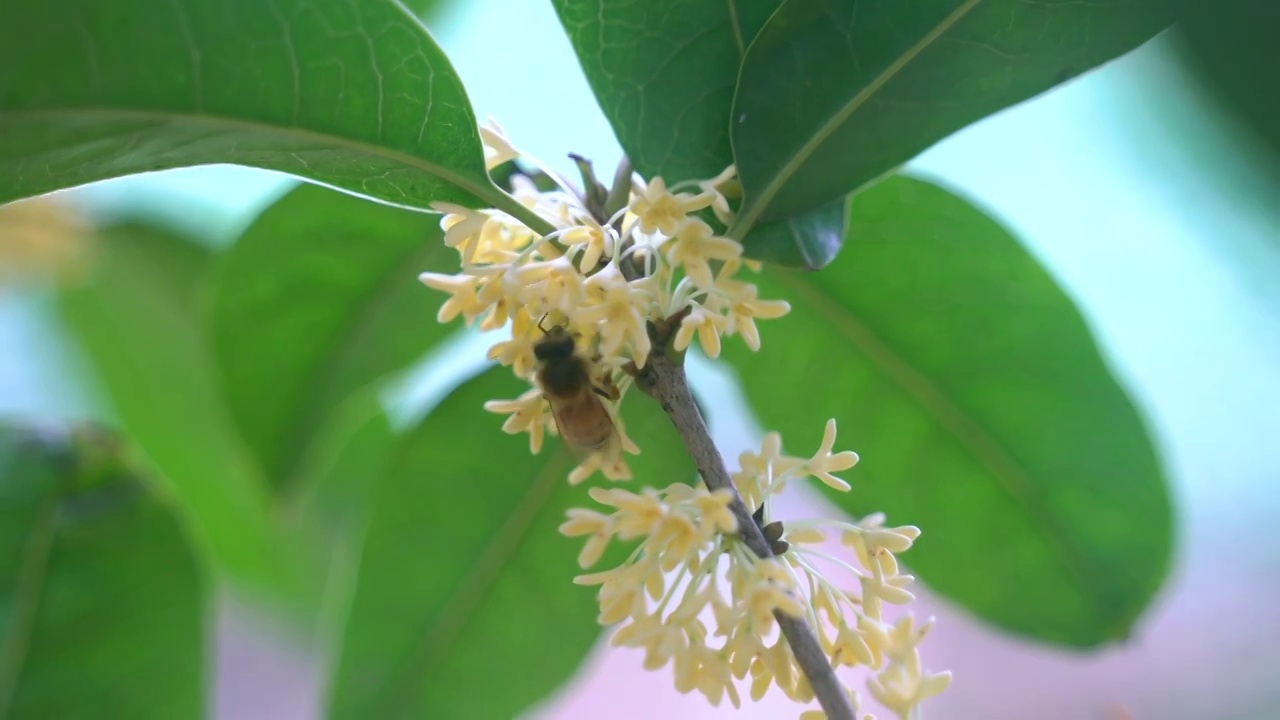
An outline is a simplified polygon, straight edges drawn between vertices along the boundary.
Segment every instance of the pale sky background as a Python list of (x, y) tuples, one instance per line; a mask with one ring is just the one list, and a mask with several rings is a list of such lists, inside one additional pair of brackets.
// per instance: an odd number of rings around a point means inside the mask
[[(994, 718), (1109, 719), (1107, 708), (1123, 704), (1141, 719), (1218, 718), (1228, 720), (1279, 716), (1280, 545), (1273, 536), (1280, 523), (1280, 464), (1275, 461), (1280, 402), (1280, 191), (1258, 172), (1258, 157), (1203, 110), (1189, 85), (1167, 64), (1163, 37), (1123, 59), (1042, 97), (995, 116), (944, 141), (911, 164), (911, 171), (941, 181), (983, 206), (1017, 232), (1082, 308), (1117, 374), (1137, 401), (1164, 459), (1181, 519), (1178, 565), (1162, 595), (1125, 647), (1084, 654), (1022, 643), (975, 623), (961, 610), (924, 594), (914, 612), (939, 618), (924, 650), (927, 666), (955, 671), (953, 688), (927, 706), (929, 720)], [(479, 116), (497, 117), (518, 145), (571, 174), (565, 152), (577, 151), (610, 168), (621, 154), (583, 79), (548, 1), (475, 0), (432, 27), (464, 78)], [(700, 695), (681, 696), (672, 691), (670, 668), (645, 674), (637, 652), (601, 648), (574, 682), (529, 714), (529, 718), (771, 718), (797, 715), (789, 700), (770, 697), (739, 712), (711, 709)], [(232, 235), (289, 184), (277, 175), (221, 166), (99, 184), (76, 194), (102, 214), (141, 201), (160, 207), (170, 218)], [(265, 627), (233, 609), (223, 631), (217, 706), (220, 719), (315, 718), (315, 674)], [(82, 412), (88, 395), (67, 377), (76, 366), (71, 347), (50, 323), (43, 302), (0, 295), (0, 411), (62, 415)], [(757, 440), (760, 431), (743, 409), (729, 405), (716, 414), (714, 431), (728, 457)], [(813, 496), (790, 498), (795, 514), (828, 513)], [(736, 392), (730, 381), (702, 369), (699, 387)], [(481, 347), (473, 342), (460, 350), (453, 367), (463, 369)]]

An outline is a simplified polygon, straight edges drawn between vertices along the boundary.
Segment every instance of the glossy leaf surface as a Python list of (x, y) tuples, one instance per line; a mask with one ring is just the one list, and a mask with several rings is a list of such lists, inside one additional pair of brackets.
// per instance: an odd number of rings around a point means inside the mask
[(0, 716), (10, 718), (100, 717), (107, 708), (113, 716), (141, 718), (203, 717), (205, 710), (205, 623), (207, 579), (174, 512), (121, 463), (116, 440), (98, 431), (69, 433), (2, 424), (0, 428)]
[(743, 63), (732, 110), (732, 145), (746, 196), (739, 220), (742, 230), (761, 220), (783, 219), (827, 204), (897, 169), (932, 144), (971, 123), (1034, 96), (1137, 47), (1172, 23), (1172, 12), (1165, 0), (1100, 0), (1096, 2), (1001, 0), (930, 0), (908, 4), (893, 0), (787, 0), (769, 19), (750, 46)]
[(235, 163), (285, 172), (387, 202), (423, 208), (435, 200), (474, 204), (497, 195), (486, 174), (475, 119), (459, 78), (420, 22), (394, 0), (266, 0), (180, 0), (159, 4), (145, 0), (73, 0), (56, 3), (0, 1), (0, 146), (0, 202), (122, 175), (209, 163)]
[(213, 260), (209, 251), (187, 239), (154, 227), (132, 224), (105, 229), (96, 247), (96, 266), (84, 282), (66, 289), (59, 298), (61, 314), (123, 429), (148, 458), (162, 480), (172, 488), (199, 544), (213, 555), (219, 568), (257, 589), (297, 597), (303, 595), (296, 566), (284, 554), (269, 518), (265, 483), (250, 453), (243, 445), (229, 416), (213, 364), (203, 309)]
[(456, 271), (458, 253), (444, 245), (438, 215), (417, 213), (372, 203), (316, 186), (302, 185), (268, 208), (222, 258), (213, 303), (213, 338), (227, 400), (245, 441), (254, 449), (273, 485), (281, 489), (295, 487), (300, 460), (340, 403), (356, 391), (415, 361), (454, 328), (433, 321), (444, 295), (423, 286), (416, 278), (421, 271)]
[(764, 348), (754, 355), (732, 341), (724, 346), (764, 427), (781, 432), (788, 452), (802, 456), (817, 447), (826, 418), (838, 419), (840, 448), (857, 450), (863, 460), (845, 476), (854, 489), (828, 497), (856, 516), (885, 511), (891, 524), (918, 524), (924, 534), (903, 560), (931, 587), (994, 625), (1035, 638), (1084, 648), (1125, 637), (1169, 571), (1172, 539), (1170, 499), (1147, 430), (1124, 390), (1115, 382), (1078, 310), (1032, 257), (998, 224), (960, 198), (921, 180), (897, 176), (855, 196), (851, 204), (850, 235), (841, 257), (822, 273), (766, 272), (760, 295), (788, 299), (792, 313), (761, 328)]
[[(641, 3), (612, 0), (553, 0), (591, 86), (623, 149), (643, 177), (662, 176), (670, 185), (681, 180), (713, 178), (735, 161), (729, 139), (730, 110), (743, 54), (761, 26), (778, 5), (780, 0), (742, 0), (696, 3), (669, 0)], [(835, 203), (813, 212), (756, 227), (743, 239), (747, 256), (767, 262), (806, 269), (819, 269), (833, 258), (843, 236), (844, 220)]]

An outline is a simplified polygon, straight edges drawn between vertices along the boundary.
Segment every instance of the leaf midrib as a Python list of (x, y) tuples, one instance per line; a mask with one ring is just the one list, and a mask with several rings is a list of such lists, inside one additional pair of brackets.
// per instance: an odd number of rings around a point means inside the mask
[(784, 273), (778, 273), (774, 277), (795, 296), (811, 304), (840, 335), (860, 350), (865, 357), (947, 430), (996, 481), (996, 485), (1016, 505), (1027, 511), (1032, 520), (1029, 524), (1046, 546), (1055, 549), (1064, 569), (1071, 574), (1076, 587), (1087, 588), (1085, 595), (1101, 620), (1108, 620), (1096, 576), (1089, 572), (1088, 560), (1075, 545), (1066, 541), (1059, 522), (1039, 500), (1026, 470), (998, 444), (980, 423), (954, 403), (933, 383), (854, 316), (852, 312), (816, 287)]
[(799, 169), (851, 115), (939, 38), (984, 0), (965, 0), (964, 4), (957, 8), (850, 99), (840, 110), (835, 113), (804, 143), (800, 146), (754, 199), (748, 199), (727, 235), (740, 239), (756, 222), (765, 209), (781, 189)]
[(557, 449), (556, 453), (550, 456), (525, 495), (516, 506), (516, 512), (510, 515), (462, 580), (422, 635), (418, 646), (411, 651), (409, 664), (389, 690), (389, 708), (403, 707), (403, 703), (420, 687), (415, 681), (427, 681), (434, 676), (476, 614), (482, 603), (483, 596), (522, 545), (522, 540), (540, 514), (544, 511), (556, 488), (566, 483), (570, 457), (564, 449)]
[[(292, 135), (316, 141), (320, 144), (384, 159), (413, 168), (451, 184), (496, 207), (503, 207), (505, 197), (490, 183), (478, 182), (418, 156), (383, 146), (328, 133), (292, 126), (271, 124), (266, 122), (229, 116), (154, 110), (134, 110), (96, 106), (62, 107), (6, 111), (0, 118), (0, 128), (16, 120), (39, 120), (46, 117), (60, 118), (70, 116), (80, 121), (87, 116), (100, 116), (108, 118), (145, 120), (227, 126), (235, 129)], [(423, 207), (387, 203), (422, 212)]]
[(8, 717), (17, 689), (17, 683), (26, 661), (32, 631), (38, 611), (59, 516), (60, 498), (58, 492), (52, 492), (40, 508), (36, 521), (24, 547), (15, 592), (11, 621), (3, 643), (0, 647), (0, 717)]

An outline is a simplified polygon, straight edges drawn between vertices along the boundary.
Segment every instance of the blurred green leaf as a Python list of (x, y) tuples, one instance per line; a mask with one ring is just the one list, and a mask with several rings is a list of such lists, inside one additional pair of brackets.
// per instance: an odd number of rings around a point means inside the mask
[(765, 25), (746, 52), (733, 105), (732, 146), (746, 195), (735, 228), (739, 233), (757, 221), (782, 219), (825, 205), (891, 172), (936, 142), (975, 121), (1042, 92), (1138, 46), (1171, 24), (1172, 11), (1167, 0), (1098, 0), (1094, 2), (1027, 2), (1020, 0), (938, 0), (906, 4), (895, 0), (786, 0)]
[(486, 175), (476, 121), (458, 75), (419, 21), (394, 0), (313, 0), (290, 3), (219, 0), (177, 0), (159, 5), (148, 0), (71, 0), (54, 4), (17, 0), (0, 4), (0, 138), (0, 202), (121, 175), (209, 163), (235, 163), (284, 172), (391, 203), (424, 208), (435, 200), (501, 206), (503, 199)]
[(206, 580), (180, 526), (171, 513), (116, 457), (92, 457), (112, 449), (84, 444), (111, 441), (99, 433), (73, 438), (62, 431), (38, 431), (0, 424), (0, 717), (15, 718), (125, 717), (146, 718), (203, 717), (205, 710), (205, 624)]
[(1270, 145), (1270, 152), (1280, 153), (1280, 50), (1280, 4), (1273, 0), (1221, 0), (1212, 4), (1199, 0), (1179, 0), (1178, 33), (1180, 52), (1200, 79), (1229, 112)]
[(444, 245), (438, 215), (417, 213), (372, 203), (317, 186), (301, 185), (266, 210), (226, 254), (215, 284), (213, 307), (213, 339), (228, 403), (246, 443), (254, 449), (267, 475), (278, 489), (296, 487), (299, 460), (338, 404), (355, 391), (416, 360), (453, 329), (433, 321), (444, 296), (423, 286), (416, 278), (421, 271), (456, 272), (457, 252)]
[(398, 438), (393, 432), (376, 392), (369, 390), (356, 393), (330, 412), (328, 421), (318, 432), (310, 449), (300, 460), (298, 475), (305, 480), (296, 494), (278, 508), (277, 519), (285, 531), (299, 538), (311, 551), (309, 558), (316, 562), (318, 575), (324, 578), (323, 589), (314, 600), (311, 626), (317, 649), (325, 658), (334, 658), (338, 652), (360, 560), (360, 552), (368, 523), (372, 500), (386, 476), (386, 468)]
[[(681, 180), (713, 178), (734, 162), (729, 133), (730, 112), (743, 52), (781, 0), (743, 0), (697, 3), (663, 0), (645, 3), (617, 0), (552, 0), (590, 84), (619, 141), (637, 171), (647, 179), (662, 175), (669, 185)], [(781, 221), (758, 224), (743, 239), (747, 256), (768, 262), (811, 270), (821, 268), (835, 256), (844, 234), (843, 203), (835, 202), (809, 213)]]
[(961, 199), (923, 181), (895, 176), (852, 198), (849, 238), (842, 256), (824, 272), (806, 275), (785, 271), (767, 273), (760, 285), (761, 296), (786, 298), (793, 307), (791, 314), (762, 328), (765, 351), (755, 355), (729, 342), (724, 352), (739, 370), (745, 392), (766, 427), (780, 431), (791, 454), (803, 454), (817, 448), (825, 418), (838, 419), (841, 447), (858, 450), (863, 460), (849, 475), (851, 493), (827, 493), (839, 506), (857, 515), (885, 510), (891, 523), (918, 524), (924, 535), (904, 559), (929, 586), (999, 627), (1028, 636), (1074, 646), (1091, 646), (1125, 636), (1164, 580), (1171, 555), (1171, 506), (1160, 468), (1139, 415), (1111, 375), (1078, 311), (1038, 264), (1000, 226)]
[[(576, 463), (556, 438), (549, 438), (540, 455), (530, 456), (527, 436), (503, 434), (502, 419), (481, 409), (485, 400), (515, 397), (526, 388), (505, 369), (496, 368), (460, 387), (402, 440), (392, 458), (371, 519), (330, 705), (332, 717), (417, 717), (464, 718), (513, 717), (569, 679), (600, 634), (594, 588), (574, 586), (580, 543), (557, 532), (569, 506), (592, 506), (584, 486), (570, 487), (565, 478)], [(638, 395), (624, 403), (627, 430), (643, 451), (627, 459), (636, 477), (657, 485), (690, 480), (695, 474), (690, 460), (657, 405)]]
[(171, 485), (200, 545), (212, 553), (219, 567), (256, 590), (285, 594), (279, 599), (302, 597), (298, 569), (273, 535), (261, 473), (235, 433), (217, 383), (201, 311), (213, 258), (206, 249), (161, 229), (133, 224), (104, 229), (96, 248), (97, 266), (84, 284), (64, 289), (59, 299), (64, 321), (83, 350), (121, 425), (154, 465), (158, 475)]

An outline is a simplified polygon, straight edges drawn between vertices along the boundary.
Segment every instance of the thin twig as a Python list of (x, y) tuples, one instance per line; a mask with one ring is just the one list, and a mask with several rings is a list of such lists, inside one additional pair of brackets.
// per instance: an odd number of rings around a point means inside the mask
[[(730, 509), (737, 521), (740, 537), (750, 550), (763, 559), (774, 556), (771, 544), (736, 489), (724, 461), (716, 447), (688, 384), (681, 357), (671, 357), (669, 343), (687, 310), (674, 316), (649, 325), (652, 348), (643, 371), (630, 362), (627, 372), (635, 377), (637, 388), (658, 401), (675, 426), (707, 487), (712, 490), (725, 489), (732, 494)], [(829, 720), (856, 720), (852, 704), (813, 632), (804, 620), (775, 610), (774, 615), (816, 697)], [(624, 157), (616, 175), (607, 206), (615, 204), (624, 187), (629, 194), (631, 167), (628, 159)], [(638, 278), (639, 268), (624, 263), (621, 269), (628, 281)]]
[[(644, 369), (638, 372), (636, 384), (642, 391), (656, 399), (676, 427), (708, 488), (729, 490), (733, 495), (730, 508), (737, 520), (742, 541), (760, 558), (774, 556), (769, 543), (736, 489), (723, 459), (715, 446), (691, 392), (683, 366), (666, 355), (665, 342), (655, 344)], [(813, 632), (802, 618), (795, 618), (775, 610), (774, 615), (817, 699), (830, 720), (855, 720), (854, 710), (846, 693)]]

